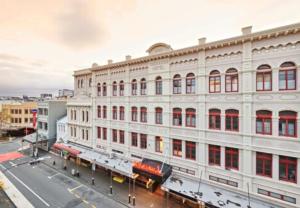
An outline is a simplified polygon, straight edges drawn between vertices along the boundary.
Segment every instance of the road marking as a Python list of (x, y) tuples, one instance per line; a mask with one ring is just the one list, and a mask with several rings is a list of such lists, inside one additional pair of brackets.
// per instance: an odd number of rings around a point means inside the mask
[(1, 163), (0, 165), (1, 167), (7, 171), (5, 172), (7, 172), (13, 177), (27, 189), (34, 195), (42, 202), (48, 207), (50, 207), (50, 205), (41, 197), (37, 194), (30, 188), (21, 180), (16, 176), (9, 170), (5, 168)]
[(82, 200), (83, 202), (87, 204), (89, 204), (89, 202), (83, 199)]
[(68, 187), (69, 192), (72, 192), (77, 189), (81, 187), (82, 185), (82, 184), (72, 189), (69, 189)]
[(58, 172), (57, 173), (51, 176), (48, 176), (49, 179), (51, 179), (57, 175), (61, 174)]
[(13, 167), (18, 165), (10, 161), (9, 162), (12, 166)]

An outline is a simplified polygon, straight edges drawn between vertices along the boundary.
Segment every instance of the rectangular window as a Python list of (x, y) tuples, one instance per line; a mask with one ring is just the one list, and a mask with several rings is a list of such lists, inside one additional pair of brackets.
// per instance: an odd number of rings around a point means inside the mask
[(117, 96), (117, 84), (115, 83), (113, 83), (113, 94), (112, 92), (113, 96)]
[(101, 127), (97, 127), (97, 138), (100, 139), (101, 139)]
[(219, 146), (213, 145), (209, 145), (209, 164), (211, 165), (215, 165), (219, 166), (221, 165), (220, 160), (221, 162), (221, 147)]
[(296, 198), (291, 197), (283, 195), (273, 192), (258, 188), (258, 193), (263, 195), (278, 199), (291, 203), (296, 204)]
[(289, 117), (281, 116), (279, 120), (279, 135), (282, 136), (292, 137), (296, 137), (296, 117)]
[(82, 138), (84, 141), (85, 137), (85, 133), (83, 128), (82, 130)]
[(162, 120), (162, 109), (160, 108), (156, 108), (155, 111), (155, 123), (158, 124), (162, 124), (163, 123)]
[(181, 140), (173, 139), (173, 156), (180, 157), (182, 157), (182, 142)]
[(112, 118), (113, 120), (117, 120), (117, 107), (115, 106), (113, 106), (112, 113)]
[(89, 122), (89, 114), (87, 110), (86, 113), (86, 122)]
[(121, 81), (120, 86), (119, 84), (120, 90), (119, 92), (120, 96), (124, 96), (124, 82)]
[(102, 128), (103, 134), (103, 140), (107, 140), (107, 128)]
[(137, 133), (132, 132), (131, 135), (131, 145), (135, 147), (137, 147)]
[(194, 109), (187, 109), (186, 112), (186, 126), (189, 127), (196, 127), (196, 110)]
[(116, 129), (112, 129), (112, 138), (113, 142), (117, 142), (118, 138), (117, 134), (117, 130)]
[(225, 124), (225, 129), (229, 131), (239, 131), (239, 114), (237, 113), (226, 113)]
[(155, 139), (155, 151), (161, 153), (163, 152), (163, 141), (162, 137), (158, 136), (156, 136)]
[(216, 75), (218, 76), (210, 76), (209, 79), (209, 92), (212, 93), (216, 93), (221, 92), (221, 80), (220, 76)]
[(271, 135), (272, 135), (272, 120), (271, 116), (272, 114), (265, 115), (261, 114), (257, 114), (256, 121), (256, 133), (260, 134)]
[(145, 134), (140, 134), (140, 148), (142, 149), (146, 149), (147, 147), (147, 135)]
[(124, 144), (125, 137), (124, 132), (123, 130), (119, 130), (119, 140), (120, 144)]
[(86, 140), (90, 139), (89, 138), (89, 133), (87, 129), (86, 131)]
[(271, 91), (272, 89), (272, 72), (270, 71), (266, 71), (264, 72), (257, 72), (256, 81), (256, 87), (257, 91)]
[(147, 121), (147, 108), (143, 107), (141, 109), (140, 120), (141, 122), (146, 123)]
[(132, 113), (131, 111), (132, 117), (132, 121), (137, 121), (137, 108), (136, 107), (132, 107)]
[(196, 160), (196, 143), (194, 142), (186, 141), (186, 159)]
[(156, 95), (161, 95), (162, 93), (162, 80), (161, 79), (157, 79), (155, 83)]
[(125, 109), (122, 105), (120, 108), (120, 114), (119, 112), (120, 120), (124, 120), (125, 118)]
[(225, 165), (226, 169), (233, 169), (238, 170), (239, 168), (239, 150), (235, 148), (230, 148), (226, 147), (225, 152)]
[(209, 116), (209, 128), (211, 129), (215, 129), (220, 130), (221, 126), (221, 118), (220, 113), (210, 113)]
[(82, 111), (82, 120), (84, 123), (85, 119), (85, 113), (86, 112)]
[(97, 117), (100, 118), (101, 118), (101, 106), (98, 105), (97, 108)]
[(103, 118), (106, 119), (107, 117), (107, 107), (105, 106), (103, 106)]
[(272, 154), (263, 153), (259, 152), (257, 152), (256, 155), (256, 174), (259, 175), (263, 176), (272, 177)]
[(280, 70), (279, 73), (279, 90), (295, 90), (296, 88), (296, 69), (291, 69), (289, 70)]
[(284, 156), (280, 156), (279, 159), (279, 179), (285, 181), (295, 183), (297, 183), (297, 158), (290, 157)]

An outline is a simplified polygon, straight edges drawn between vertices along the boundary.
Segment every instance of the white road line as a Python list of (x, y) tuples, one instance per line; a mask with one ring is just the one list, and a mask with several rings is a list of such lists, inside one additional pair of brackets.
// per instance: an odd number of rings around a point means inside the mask
[(13, 167), (16, 166), (18, 165), (10, 161), (9, 162)]
[(20, 183), (34, 195), (42, 202), (48, 207), (50, 207), (50, 205), (41, 197), (37, 194), (22, 181), (9, 170), (5, 168), (1, 163), (0, 166), (4, 169), (6, 169), (6, 171)]
[(51, 176), (48, 176), (49, 179), (51, 179), (57, 175), (61, 174), (58, 172), (57, 173)]
[(72, 189), (69, 189), (68, 187), (69, 192), (72, 192), (77, 189), (81, 187), (82, 185), (82, 184)]

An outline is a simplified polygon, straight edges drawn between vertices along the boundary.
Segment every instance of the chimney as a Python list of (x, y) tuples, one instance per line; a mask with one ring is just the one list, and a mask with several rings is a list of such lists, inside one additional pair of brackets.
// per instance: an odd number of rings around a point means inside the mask
[(131, 60), (131, 56), (130, 55), (126, 55), (125, 59), (127, 60), (125, 61), (130, 60)]
[(240, 30), (242, 30), (242, 34), (245, 35), (251, 34), (252, 32), (252, 26), (246, 26), (248, 27), (244, 27)]
[(108, 61), (108, 64), (112, 64), (113, 62), (112, 58), (111, 60), (110, 58)]
[(202, 45), (206, 43), (206, 38), (204, 37), (198, 39), (198, 44), (201, 45)]

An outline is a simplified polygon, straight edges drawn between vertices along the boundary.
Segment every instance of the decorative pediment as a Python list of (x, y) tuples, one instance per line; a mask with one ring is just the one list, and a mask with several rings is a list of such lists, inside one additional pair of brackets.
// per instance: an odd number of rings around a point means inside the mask
[(148, 52), (149, 55), (159, 54), (160, 53), (169, 52), (173, 50), (170, 45), (168, 45), (164, 43), (157, 43), (151, 46), (150, 47), (146, 52)]

